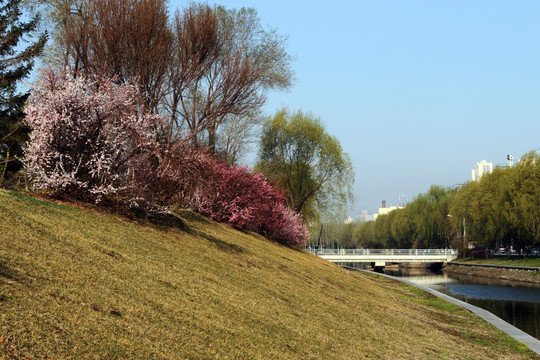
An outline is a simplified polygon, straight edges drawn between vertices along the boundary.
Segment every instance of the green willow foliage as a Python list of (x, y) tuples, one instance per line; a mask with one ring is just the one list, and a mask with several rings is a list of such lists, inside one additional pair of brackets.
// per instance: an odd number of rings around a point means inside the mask
[(529, 152), (523, 156), (520, 162), (513, 167), (497, 168), (490, 174), (484, 175), (479, 182), (469, 182), (458, 188), (445, 188), (433, 185), (425, 194), (421, 194), (405, 207), (380, 216), (373, 222), (364, 223), (356, 227), (353, 237), (356, 246), (368, 248), (435, 248), (450, 247), (462, 249), (470, 244), (484, 246), (493, 250), (501, 245), (510, 246), (517, 250), (525, 250), (538, 245), (540, 240), (540, 156), (535, 152)]
[(290, 114), (286, 109), (282, 109), (264, 124), (261, 139), (258, 158), (255, 170), (264, 174), (273, 183), (284, 191), (289, 206), (302, 216), (307, 222), (315, 222), (320, 219), (336, 217), (344, 210), (353, 197), (352, 185), (354, 180), (354, 171), (348, 155), (343, 150), (338, 140), (327, 133), (321, 121), (308, 114), (298, 111)]

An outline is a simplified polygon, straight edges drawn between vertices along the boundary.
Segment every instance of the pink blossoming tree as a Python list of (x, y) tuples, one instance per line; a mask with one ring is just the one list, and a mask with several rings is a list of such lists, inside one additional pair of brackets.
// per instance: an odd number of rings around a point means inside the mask
[(139, 107), (140, 93), (135, 86), (128, 85), (118, 86), (111, 79), (76, 77), (69, 71), (57, 71), (45, 69), (34, 86), (26, 110), (26, 121), (32, 130), (28, 144), (25, 149), (26, 168), (37, 190), (51, 190), (58, 195), (64, 194), (74, 197), (99, 201), (105, 196), (121, 196), (132, 189), (135, 185), (132, 180), (139, 169), (135, 164), (140, 162), (150, 153), (155, 151), (156, 136), (151, 124), (156, 122), (155, 116), (141, 112)]

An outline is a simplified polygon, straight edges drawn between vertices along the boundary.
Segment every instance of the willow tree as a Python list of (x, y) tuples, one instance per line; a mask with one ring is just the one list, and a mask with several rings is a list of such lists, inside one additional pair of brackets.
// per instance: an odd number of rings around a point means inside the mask
[(410, 207), (405, 207), (405, 208), (392, 211), (391, 213), (395, 213), (393, 220), (390, 226), (392, 235), (396, 242), (396, 247), (404, 249), (412, 248), (414, 243), (415, 237), (415, 225), (412, 213)]
[(471, 202), (471, 206), (470, 210), (476, 238), (475, 243), (483, 246), (487, 249), (493, 248), (496, 241), (504, 236), (503, 214), (503, 210), (509, 203), (505, 205), (507, 203), (508, 185), (510, 185), (508, 176), (511, 169), (503, 169), (497, 168), (492, 173), (482, 177), (479, 184), (477, 191)]
[(358, 247), (367, 248), (384, 248), (384, 245), (376, 240), (375, 233), (375, 221), (369, 221), (362, 224), (356, 228), (353, 234), (353, 238), (358, 245)]
[(354, 176), (352, 165), (348, 155), (344, 152), (338, 140), (334, 137), (327, 133), (321, 121), (309, 114), (298, 111), (293, 114), (282, 108), (264, 124), (257, 162), (255, 169), (263, 174), (284, 191), (290, 207), (302, 215), (306, 221), (313, 221), (318, 220), (322, 217), (331, 218), (341, 214), (353, 197), (352, 187)]
[(475, 235), (475, 224), (473, 221), (473, 205), (472, 201), (478, 191), (479, 183), (475, 181), (464, 183), (458, 190), (454, 200), (451, 204), (449, 210), (449, 219), (452, 225), (456, 230), (457, 237), (454, 246), (460, 249), (464, 253), (468, 246), (468, 243), (472, 240)]
[(505, 191), (502, 195), (506, 195), (503, 203), (499, 208), (502, 213), (507, 237), (511, 238), (514, 248), (520, 250), (540, 241), (540, 156), (534, 151), (524, 155), (521, 160), (514, 168), (506, 169), (506, 181), (499, 186), (504, 187)]
[(427, 247), (431, 248), (444, 247), (448, 247), (455, 233), (455, 229), (450, 218), (450, 206), (452, 199), (455, 194), (454, 190), (435, 185), (432, 185), (426, 193), (420, 195), (411, 203), (407, 205), (407, 209), (413, 215), (415, 226), (415, 241), (413, 246), (416, 248), (423, 248)]

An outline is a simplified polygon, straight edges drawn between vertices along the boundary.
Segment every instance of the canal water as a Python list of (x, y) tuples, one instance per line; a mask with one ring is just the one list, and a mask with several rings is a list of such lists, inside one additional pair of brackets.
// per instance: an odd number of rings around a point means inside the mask
[(461, 276), (449, 275), (445, 273), (435, 273), (425, 269), (401, 269), (399, 270), (385, 270), (384, 272), (389, 275), (402, 277), (408, 280), (428, 287), (489, 311), (504, 320), (540, 340), (540, 286), (499, 280), (476, 278)]

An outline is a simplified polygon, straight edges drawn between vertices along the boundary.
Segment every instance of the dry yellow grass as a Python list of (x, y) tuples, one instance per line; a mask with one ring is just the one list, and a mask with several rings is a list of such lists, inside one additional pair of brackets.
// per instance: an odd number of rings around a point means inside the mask
[(175, 224), (139, 224), (111, 215), (35, 199), (21, 194), (0, 190), (0, 358), (65, 359), (368, 359), (531, 359), (536, 357), (521, 345), (466, 311), (408, 286), (373, 275), (347, 271), (303, 251), (276, 244), (261, 237), (243, 233), (191, 213), (181, 213)]

